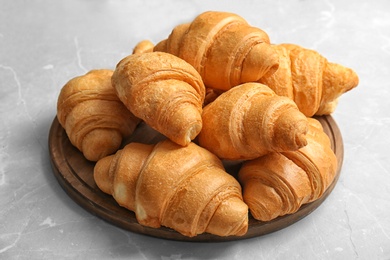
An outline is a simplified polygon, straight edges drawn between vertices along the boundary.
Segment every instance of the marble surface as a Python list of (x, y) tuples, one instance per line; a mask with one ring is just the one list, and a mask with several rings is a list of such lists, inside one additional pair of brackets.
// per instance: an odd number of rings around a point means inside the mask
[[(315, 1), (248, 1), (158, 1), (70, 0), (66, 1), (38, 0), (33, 1), (13, 0), (0, 0), (0, 222), (0, 259), (228, 259), (390, 259), (390, 162), (389, 158), (390, 104), (390, 2), (386, 0), (370, 1), (325, 0)], [(166, 37), (175, 25), (188, 21), (205, 10), (231, 11), (241, 15), (251, 24), (267, 31), (273, 43), (292, 42), (318, 51), (330, 60), (351, 67), (360, 75), (360, 86), (342, 97), (334, 116), (343, 135), (345, 151), (344, 163), (339, 181), (330, 196), (316, 211), (288, 228), (260, 237), (239, 241), (219, 243), (194, 243), (171, 241), (140, 235), (117, 228), (84, 210), (66, 194), (55, 179), (50, 163), (48, 147), (49, 129), (56, 112), (56, 100), (62, 86), (71, 78), (96, 68), (113, 68), (120, 59), (130, 53), (137, 42), (146, 38), (156, 42)]]

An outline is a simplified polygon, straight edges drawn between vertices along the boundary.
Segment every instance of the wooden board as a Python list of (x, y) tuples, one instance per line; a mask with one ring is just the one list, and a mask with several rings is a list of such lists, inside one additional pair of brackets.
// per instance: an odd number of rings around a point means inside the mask
[[(278, 218), (268, 222), (261, 222), (249, 217), (249, 226), (247, 234), (241, 237), (234, 236), (222, 237), (205, 233), (191, 238), (184, 236), (177, 232), (168, 228), (163, 227), (158, 229), (141, 226), (137, 221), (134, 213), (118, 205), (112, 197), (100, 191), (96, 185), (93, 178), (93, 171), (94, 163), (87, 160), (82, 155), (70, 142), (64, 130), (55, 117), (52, 124), (49, 135), (49, 149), (53, 171), (55, 176), (62, 187), (73, 200), (81, 206), (93, 214), (117, 226), (130, 231), (151, 236), (167, 239), (185, 241), (192, 241), (205, 242), (212, 241), (216, 242), (225, 241), (229, 241), (260, 236), (282, 229), (298, 221), (313, 212), (327, 197), (331, 193), (337, 182), (339, 177), (343, 161), (344, 150), (342, 138), (340, 131), (334, 119), (330, 116), (322, 116), (317, 118), (323, 126), (331, 141), (332, 147), (338, 159), (338, 167), (336, 177), (330, 186), (320, 199), (301, 207), (296, 213)], [(154, 143), (164, 138), (145, 124), (141, 123), (137, 128), (134, 134), (125, 143), (136, 141), (144, 143)], [(235, 174), (240, 166), (236, 164), (226, 165), (226, 169), (230, 174)]]

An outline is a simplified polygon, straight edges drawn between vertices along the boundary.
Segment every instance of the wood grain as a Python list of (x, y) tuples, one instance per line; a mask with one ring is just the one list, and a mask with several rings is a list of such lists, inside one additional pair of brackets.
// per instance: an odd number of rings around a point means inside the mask
[[(283, 216), (268, 222), (261, 222), (249, 217), (249, 228), (247, 234), (241, 237), (232, 236), (226, 237), (221, 237), (205, 233), (192, 238), (184, 236), (177, 232), (171, 229), (163, 227), (158, 229), (141, 226), (136, 220), (134, 213), (118, 205), (112, 197), (100, 191), (96, 185), (93, 178), (93, 169), (95, 164), (85, 159), (82, 154), (70, 142), (64, 130), (61, 126), (56, 118), (54, 118), (49, 134), (49, 149), (53, 171), (55, 176), (62, 187), (71, 198), (78, 204), (91, 213), (119, 227), (133, 232), (150, 236), (173, 240), (201, 242), (217, 242), (237, 240), (260, 236), (282, 229), (293, 224), (308, 215), (321, 205), (334, 188), (339, 178), (343, 162), (344, 150), (342, 137), (339, 129), (334, 119), (330, 116), (322, 116), (317, 118), (321, 123), (325, 131), (330, 138), (332, 146), (338, 161), (338, 167), (336, 177), (328, 189), (321, 198), (313, 202), (303, 206), (294, 214)], [(125, 143), (135, 141), (145, 143), (154, 143), (165, 138), (142, 122), (137, 128), (134, 134)], [(235, 176), (240, 166), (239, 164), (225, 164), (227, 171)]]

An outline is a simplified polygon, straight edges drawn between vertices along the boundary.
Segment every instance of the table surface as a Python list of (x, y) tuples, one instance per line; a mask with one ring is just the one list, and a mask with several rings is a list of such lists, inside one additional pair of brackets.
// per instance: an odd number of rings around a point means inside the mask
[[(54, 1), (44, 0), (28, 1), (16, 0), (10, 1), (0, 0), (0, 182), (0, 259), (262, 259), (390, 259), (390, 162), (389, 158), (390, 104), (390, 1), (370, 1), (323, 0), (319, 1), (178, 1), (146, 1), (82, 0)], [(360, 82), (357, 88), (343, 95), (333, 116), (343, 134), (345, 154), (340, 179), (332, 193), (318, 209), (300, 221), (284, 229), (264, 236), (237, 241), (217, 243), (198, 243), (171, 241), (137, 234), (121, 229), (89, 213), (73, 201), (63, 190), (54, 176), (50, 163), (48, 144), (49, 128), (56, 114), (56, 102), (60, 89), (69, 79), (96, 68), (114, 68), (118, 61), (130, 53), (137, 42), (147, 38), (155, 43), (167, 37), (175, 25), (192, 20), (197, 14), (208, 10), (230, 11), (243, 16), (250, 24), (261, 28), (268, 33), (273, 43), (291, 42), (318, 51), (331, 61), (353, 68), (359, 74)]]

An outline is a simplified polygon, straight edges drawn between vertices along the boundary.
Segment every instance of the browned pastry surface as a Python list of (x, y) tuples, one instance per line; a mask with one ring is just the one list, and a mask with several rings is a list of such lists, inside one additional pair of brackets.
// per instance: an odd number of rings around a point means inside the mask
[(114, 155), (109, 156), (98, 161), (94, 170), (95, 181), (101, 190), (112, 195), (119, 204), (135, 212), (137, 220), (141, 225), (157, 228), (161, 226), (169, 227), (187, 236), (191, 237), (205, 232), (222, 236), (236, 235), (240, 236), (245, 234), (248, 228), (248, 207), (242, 200), (241, 186), (235, 178), (225, 172), (221, 162), (215, 155), (191, 142), (188, 146), (182, 147), (167, 139), (155, 145), (149, 145), (137, 143), (130, 143)]
[(197, 136), (202, 127), (201, 113), (205, 95), (205, 88), (202, 79), (196, 70), (189, 64), (183, 60), (171, 54), (160, 52), (148, 52), (146, 53), (133, 54), (126, 57), (119, 62), (112, 77), (112, 83), (116, 91), (118, 96), (126, 106), (133, 114), (142, 119), (153, 128), (160, 132), (173, 141), (181, 145), (186, 145)]
[(278, 55), (270, 45), (270, 41), (267, 33), (259, 28), (250, 26), (243, 18), (233, 13), (210, 11), (198, 15), (191, 23), (181, 24), (174, 28), (172, 32), (167, 39), (162, 41), (155, 46), (154, 50), (167, 52), (175, 55), (189, 62), (200, 74), (204, 81), (205, 85), (216, 89), (227, 90), (242, 83), (258, 81), (262, 77), (273, 73), (278, 67)]
[(286, 97), (277, 96), (271, 89), (264, 85), (259, 83), (244, 83), (225, 92), (204, 108), (202, 116), (203, 122), (203, 127), (198, 137), (199, 144), (216, 154), (219, 158), (231, 160), (244, 160), (253, 159), (263, 155), (271, 151), (279, 151), (296, 150), (306, 144), (307, 119), (298, 109), (295, 103), (290, 99)]
[(263, 221), (268, 221), (282, 215), (295, 213), (302, 205), (316, 200), (321, 197), (332, 182), (335, 176), (337, 168), (337, 159), (331, 148), (329, 138), (324, 132), (320, 123), (315, 119), (309, 118), (309, 130), (307, 136), (307, 145), (299, 150), (279, 153), (271, 153), (251, 161), (245, 162), (239, 172), (238, 178), (243, 186), (243, 192), (244, 200), (248, 205), (251, 213), (254, 218)]
[(281, 44), (272, 46), (279, 55), (279, 67), (277, 71), (271, 75), (263, 77), (260, 82), (267, 85), (279, 95), (286, 96), (294, 100), (301, 111), (307, 116), (330, 114), (336, 109), (338, 98), (346, 92), (354, 88), (358, 85), (359, 79), (356, 73), (351, 69), (335, 63), (328, 62), (328, 60), (317, 52), (294, 44)]
[(80, 150), (88, 160), (95, 161), (105, 156), (116, 152), (119, 148), (123, 139), (131, 135), (140, 120), (133, 115), (122, 103), (117, 96), (111, 84), (111, 76), (114, 72), (110, 70), (93, 70), (84, 75), (76, 77), (68, 81), (63, 87), (58, 98), (57, 107), (57, 115), (59, 121), (66, 131), (72, 144)]

